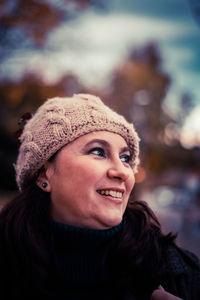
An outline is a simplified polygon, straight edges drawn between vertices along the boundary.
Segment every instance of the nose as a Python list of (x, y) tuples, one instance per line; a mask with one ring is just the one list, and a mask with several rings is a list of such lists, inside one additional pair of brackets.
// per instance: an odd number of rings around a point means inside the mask
[(124, 164), (120, 161), (114, 163), (110, 166), (109, 167), (107, 171), (107, 176), (111, 179), (117, 179), (121, 181), (126, 181), (130, 174), (130, 169), (123, 165)]

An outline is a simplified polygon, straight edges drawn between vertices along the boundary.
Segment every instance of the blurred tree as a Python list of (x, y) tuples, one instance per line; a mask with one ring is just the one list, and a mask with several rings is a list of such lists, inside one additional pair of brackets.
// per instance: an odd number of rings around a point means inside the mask
[(150, 145), (155, 145), (157, 146), (162, 143), (165, 127), (170, 120), (169, 116), (162, 110), (162, 103), (166, 94), (170, 81), (169, 75), (165, 74), (161, 67), (161, 60), (159, 55), (157, 46), (154, 44), (149, 44), (146, 46), (137, 50), (133, 50), (126, 60), (119, 69), (114, 72), (111, 85), (112, 87), (110, 94), (107, 95), (107, 101), (118, 111), (125, 115), (128, 120), (135, 123), (145, 144), (145, 148)]
[(43, 46), (50, 31), (54, 28), (63, 20), (64, 16), (64, 12), (60, 9), (51, 5), (51, 4), (44, 1), (30, 0), (29, 1), (23, 0), (16, 0), (12, 1), (6, 0), (2, 0), (0, 4), (0, 12), (1, 10), (0, 19), (0, 59), (2, 60), (15, 50), (21, 47), (31, 47), (36, 46), (40, 47)]
[(13, 132), (16, 128), (17, 120), (26, 112), (34, 112), (39, 105), (48, 98), (56, 96), (63, 96), (70, 95), (76, 92), (84, 91), (83, 87), (74, 76), (69, 74), (60, 79), (61, 80), (54, 84), (47, 84), (41, 79), (39, 75), (33, 74), (25, 74), (23, 78), (19, 82), (15, 82), (9, 81), (0, 82), (0, 96), (1, 100), (0, 105), (0, 124), (6, 128), (9, 132)]
[(110, 95), (108, 95), (109, 101), (114, 108), (126, 116), (127, 119), (136, 123), (136, 127), (141, 131), (141, 135), (148, 144), (153, 143), (158, 144), (160, 141), (161, 135), (164, 131), (165, 125), (169, 122), (169, 118), (162, 109), (162, 104), (170, 82), (170, 77), (161, 70), (161, 60), (159, 56), (157, 46), (154, 44), (149, 44), (141, 49), (133, 50), (123, 65), (113, 74), (112, 84), (112, 91)]
[(42, 49), (44, 46), (50, 32), (58, 26), (61, 22), (69, 20), (76, 15), (91, 6), (98, 7), (102, 7), (102, 1), (88, 0), (65, 0), (53, 1), (47, 0), (43, 1), (37, 0), (1, 0), (0, 3), (0, 62), (16, 50), (24, 48), (37, 48)]

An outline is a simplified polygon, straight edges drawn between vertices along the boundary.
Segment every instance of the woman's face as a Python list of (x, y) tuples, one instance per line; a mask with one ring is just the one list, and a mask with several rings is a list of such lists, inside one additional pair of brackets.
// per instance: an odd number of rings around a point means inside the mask
[(133, 171), (129, 163), (130, 153), (126, 141), (119, 135), (114, 133), (102, 131), (87, 134), (77, 139), (60, 150), (53, 161), (49, 162), (45, 165), (46, 169), (45, 176), (48, 183), (48, 190), (51, 194), (52, 214), (54, 220), (71, 225), (97, 229), (106, 229), (118, 225), (121, 221), (132, 189), (135, 181)]

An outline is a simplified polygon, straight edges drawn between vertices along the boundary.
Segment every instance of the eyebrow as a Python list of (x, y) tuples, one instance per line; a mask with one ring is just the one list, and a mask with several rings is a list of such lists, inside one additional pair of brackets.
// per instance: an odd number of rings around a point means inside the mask
[[(92, 145), (90, 144), (96, 143), (100, 144), (106, 147), (110, 147), (110, 145), (107, 141), (100, 139), (93, 139), (90, 141), (85, 145), (86, 147)], [(127, 146), (123, 147), (120, 151), (121, 152), (131, 152), (129, 147)]]

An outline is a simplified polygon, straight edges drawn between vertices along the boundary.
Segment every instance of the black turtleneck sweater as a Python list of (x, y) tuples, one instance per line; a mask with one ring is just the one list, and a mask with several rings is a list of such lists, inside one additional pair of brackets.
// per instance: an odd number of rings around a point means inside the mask
[[(123, 223), (110, 229), (104, 230), (96, 230), (79, 228), (66, 225), (55, 222), (51, 222), (49, 230), (42, 234), (44, 241), (47, 236), (45, 244), (49, 246), (49, 251), (41, 252), (45, 257), (49, 255), (45, 261), (44, 257), (39, 260), (34, 250), (22, 238), (20, 241), (20, 247), (16, 243), (16, 247), (11, 247), (4, 235), (0, 234), (0, 280), (1, 294), (0, 298), (6, 300), (13, 300), (17, 298), (26, 299), (71, 300), (149, 300), (154, 289), (160, 284), (169, 292), (186, 300), (195, 300), (200, 299), (200, 275), (198, 259), (192, 254), (172, 244), (166, 246), (166, 250), (163, 259), (158, 278), (153, 278), (155, 285), (151, 278), (146, 271), (148, 268), (148, 260), (146, 269), (144, 265), (139, 269), (135, 267), (134, 262), (127, 258), (127, 252), (121, 252), (122, 239), (126, 218)], [(26, 249), (26, 253), (21, 254), (20, 249)], [(151, 286), (148, 285), (150, 280), (153, 282)], [(142, 248), (140, 253), (144, 252)]]
[(53, 231), (55, 250), (55, 257), (57, 268), (57, 277), (60, 295), (59, 294), (58, 299), (71, 299), (75, 300), (80, 299), (118, 299), (119, 293), (120, 292), (117, 287), (113, 276), (105, 276), (105, 268), (102, 268), (105, 251), (112, 242), (118, 238), (122, 227), (122, 223), (115, 227), (104, 230), (99, 230), (75, 227), (53, 221)]

